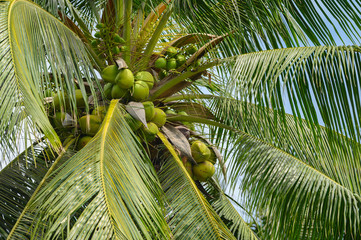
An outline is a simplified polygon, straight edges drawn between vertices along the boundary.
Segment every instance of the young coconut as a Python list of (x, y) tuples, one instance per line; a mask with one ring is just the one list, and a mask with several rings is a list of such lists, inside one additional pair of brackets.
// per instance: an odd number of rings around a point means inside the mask
[(92, 138), (93, 137), (88, 136), (84, 136), (81, 138), (80, 139), (77, 144), (77, 150), (80, 150), (87, 145)]
[(170, 109), (169, 109), (164, 112), (168, 115), (174, 115), (178, 114), (174, 111)]
[(194, 141), (191, 146), (191, 152), (194, 159), (197, 163), (200, 163), (205, 161), (209, 159), (211, 154), (211, 152), (207, 146), (202, 141), (196, 140), (198, 141)]
[(62, 91), (59, 91), (59, 93), (55, 93), (53, 96), (53, 104), (55, 109), (60, 110), (60, 107), (63, 106), (69, 108), (69, 98), (67, 94)]
[(153, 118), (150, 120), (154, 123), (159, 127), (162, 127), (166, 122), (166, 115), (164, 111), (162, 109), (158, 108), (154, 108), (155, 113)]
[(138, 72), (135, 76), (135, 81), (142, 81), (146, 83), (148, 85), (149, 89), (152, 89), (154, 84), (154, 78), (152, 74), (146, 71), (140, 71), (142, 72)]
[(111, 95), (112, 87), (113, 89), (113, 85), (112, 83), (108, 83), (104, 85), (104, 94), (106, 98), (110, 100), (112, 99)]
[(133, 92), (132, 97), (135, 101), (139, 101), (139, 102), (144, 100), (148, 98), (149, 94), (149, 88), (147, 84), (145, 82), (141, 81), (136, 81), (133, 88)]
[(128, 89), (132, 87), (134, 83), (134, 76), (131, 70), (127, 69), (121, 69), (117, 75), (115, 79), (116, 82), (119, 87), (124, 89)]
[(124, 115), (124, 117), (126, 121), (130, 127), (133, 131), (137, 131), (142, 125), (142, 122), (134, 118), (128, 113)]
[(170, 58), (167, 62), (167, 70), (172, 70), (177, 68), (177, 62), (175, 58)]
[(144, 127), (143, 126), (143, 130), (145, 134), (145, 136), (147, 141), (150, 142), (154, 140), (156, 136), (159, 131), (159, 130), (158, 126), (154, 123), (152, 122), (148, 122), (147, 124), (148, 128)]
[(118, 72), (119, 74), (118, 67), (115, 65), (109, 65), (102, 70), (101, 75), (102, 79), (107, 82), (115, 84), (116, 83), (115, 79), (116, 79)]
[(78, 108), (84, 108), (86, 104), (85, 105), (85, 101), (83, 97), (82, 93), (80, 89), (76, 89), (78, 90), (75, 90), (76, 103)]
[(167, 67), (167, 60), (165, 58), (161, 57), (162, 58), (158, 58), (155, 62), (155, 67), (161, 69), (166, 69)]
[(97, 133), (99, 128), (100, 128), (102, 121), (101, 117), (93, 115), (85, 115), (79, 119), (79, 124), (82, 132), (87, 135), (89, 136), (93, 136)]
[(177, 48), (173, 47), (168, 47), (166, 51), (167, 56), (172, 57), (174, 57), (177, 53), (178, 52)]
[(91, 114), (97, 116), (101, 117), (101, 119), (104, 119), (105, 116), (107, 111), (107, 106), (101, 105), (103, 106), (99, 106), (93, 110)]
[(184, 55), (180, 54), (179, 53), (176, 57), (177, 65), (177, 67), (179, 67), (183, 65), (186, 61), (186, 59)]
[(111, 92), (111, 98), (113, 99), (117, 99), (126, 97), (126, 96), (129, 92), (129, 90), (125, 89), (122, 88), (117, 85), (113, 85)]
[(215, 172), (215, 168), (213, 164), (212, 163), (208, 161), (203, 161), (205, 162), (200, 163), (197, 165), (193, 166), (193, 170), (194, 178), (200, 181), (200, 182), (204, 182), (208, 180), (209, 178), (213, 176)]

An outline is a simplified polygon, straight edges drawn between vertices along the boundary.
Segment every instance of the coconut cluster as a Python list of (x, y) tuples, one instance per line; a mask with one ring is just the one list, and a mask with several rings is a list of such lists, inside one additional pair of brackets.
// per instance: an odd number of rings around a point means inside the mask
[[(170, 72), (174, 71), (178, 68), (185, 64), (190, 57), (191, 56), (195, 53), (197, 52), (198, 48), (193, 44), (189, 44), (189, 45), (179, 48), (171, 46), (167, 48), (165, 54), (160, 56), (155, 62), (155, 68), (159, 70), (159, 79), (162, 79), (167, 76)], [(191, 71), (195, 69), (201, 65), (201, 59), (198, 59), (187, 68), (186, 70), (191, 70)]]
[[(201, 65), (201, 59), (194, 58), (190, 63), (189, 60), (198, 50), (197, 46), (193, 44), (189, 44), (181, 47), (169, 46), (159, 55), (152, 61), (152, 65), (146, 69), (132, 70), (126, 66), (121, 68), (114, 64), (114, 60), (122, 57), (122, 52), (128, 51), (125, 45), (125, 40), (112, 28), (100, 22), (96, 27), (98, 30), (94, 35), (94, 39), (91, 44), (97, 54), (109, 64), (101, 70), (100, 74), (103, 81), (103, 90), (105, 99), (100, 99), (100, 104), (96, 107), (89, 103), (89, 112), (85, 111), (86, 101), (89, 97), (87, 91), (75, 89), (77, 116), (70, 116), (70, 101), (67, 90), (63, 89), (56, 94), (53, 93), (47, 94), (53, 98), (51, 111), (55, 113), (49, 116), (51, 122), (62, 140), (64, 145), (71, 139), (76, 138), (76, 148), (80, 150), (89, 143), (99, 130), (106, 115), (109, 101), (106, 100), (118, 99), (122, 103), (126, 105), (130, 102), (138, 102), (142, 104), (144, 109), (145, 114), (146, 124), (136, 119), (128, 113), (124, 115), (124, 118), (141, 143), (151, 143), (155, 146), (159, 143), (155, 141), (158, 133), (161, 127), (165, 125), (168, 116), (175, 115), (189, 115), (184, 111), (178, 111), (168, 107), (164, 109), (162, 103), (157, 102), (155, 107), (153, 102), (148, 100), (150, 91), (158, 82), (158, 81), (171, 74), (176, 74), (185, 71), (193, 71)], [(214, 164), (216, 163), (216, 158), (212, 149), (207, 146), (204, 142), (198, 140), (191, 143), (191, 149), (192, 155), (197, 163), (196, 165), (186, 161), (185, 166), (190, 175), (196, 180), (203, 181), (207, 181), (215, 172)], [(193, 124), (188, 122), (174, 123), (186, 126), (187, 134), (183, 133), (188, 139), (190, 135), (190, 130), (195, 130)], [(94, 99), (98, 96), (92, 96)]]
[(97, 52), (99, 54), (109, 55), (110, 52), (113, 56), (115, 56), (119, 54), (128, 50), (126, 46), (124, 45), (125, 41), (122, 37), (121, 37), (115, 32), (114, 32), (112, 28), (108, 26), (103, 23), (99, 23), (95, 26), (98, 30), (94, 35), (95, 39), (91, 41), (92, 48), (93, 47)]
[(191, 147), (191, 151), (193, 159), (195, 160), (197, 164), (193, 165), (190, 161), (185, 162), (184, 166), (191, 177), (195, 180), (199, 180), (200, 182), (204, 182), (206, 181), (214, 175), (215, 171), (214, 163), (215, 165), (217, 161), (217, 158), (213, 150), (209, 147), (203, 142), (199, 140), (197, 140), (192, 143)]

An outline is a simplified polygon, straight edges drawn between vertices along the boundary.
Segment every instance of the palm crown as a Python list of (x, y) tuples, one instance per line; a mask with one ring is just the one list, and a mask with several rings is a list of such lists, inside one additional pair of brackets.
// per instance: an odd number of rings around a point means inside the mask
[[(349, 39), (358, 44), (360, 20), (357, 16), (359, 4), (338, 0), (341, 12), (329, 2), (249, 1), (142, 1), (122, 0), (94, 1), (72, 0), (0, 1), (0, 114), (0, 140), (2, 153), (0, 179), (0, 237), (6, 239), (288, 239), (360, 239), (360, 177), (361, 171), (358, 118), (360, 112), (359, 81), (360, 48), (356, 46), (335, 46), (335, 40), (325, 24), (332, 16)], [(284, 110), (289, 103), (291, 115)], [(22, 153), (19, 146), (26, 146)], [(229, 190), (235, 197), (228, 196)]]

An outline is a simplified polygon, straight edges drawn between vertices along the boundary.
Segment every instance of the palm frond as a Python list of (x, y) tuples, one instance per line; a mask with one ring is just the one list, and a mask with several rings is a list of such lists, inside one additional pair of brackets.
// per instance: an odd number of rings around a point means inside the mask
[(175, 239), (234, 239), (234, 237), (200, 192), (180, 160), (172, 146), (164, 136), (163, 134), (158, 133), (158, 135), (172, 155), (167, 159), (159, 173), (159, 177), (169, 205), (167, 217), (169, 226), (171, 227)]
[(62, 236), (72, 239), (107, 239), (111, 238), (128, 239), (170, 239), (168, 226), (164, 219), (162, 210), (163, 202), (161, 188), (154, 170), (148, 158), (142, 151), (123, 116), (124, 112), (115, 100), (113, 100), (98, 134), (80, 151), (71, 158), (60, 168), (52, 173), (46, 185), (39, 192), (30, 203), (28, 209), (13, 232), (11, 239), (35, 238), (40, 235), (46, 238), (55, 239)]
[(241, 216), (223, 192), (221, 192), (220, 196), (214, 201), (212, 202), (212, 206), (221, 218), (223, 218), (229, 221), (229, 228), (232, 233), (236, 236), (236, 239), (241, 240), (249, 239), (251, 240), (255, 240), (259, 239), (249, 226)]
[[(272, 227), (272, 236), (276, 239), (282, 238), (299, 239), (347, 239), (359, 236), (360, 192), (360, 144), (338, 133), (333, 133), (340, 141), (329, 138), (329, 131), (323, 127), (281, 112), (234, 99), (223, 97), (213, 97), (210, 108), (218, 119), (226, 125), (235, 129), (231, 131), (219, 128), (212, 128), (210, 132), (215, 141), (221, 144), (226, 156), (232, 188), (240, 187), (248, 197), (249, 204), (254, 209), (265, 209), (269, 213), (268, 220)], [(326, 234), (327, 229), (335, 229)], [(240, 136), (239, 130), (244, 131)]]
[[(314, 126), (325, 125), (328, 136), (328, 141), (345, 141), (344, 135), (356, 143), (360, 143), (361, 139), (359, 118), (361, 111), (359, 93), (360, 85), (358, 67), (361, 62), (360, 47), (312, 47), (275, 50), (243, 55), (239, 57), (236, 64), (233, 81), (229, 85), (228, 93), (239, 95), (238, 99), (276, 110), (275, 114), (279, 113), (281, 120), (285, 121), (282, 117), (285, 111), (285, 105), (289, 103), (292, 113), (299, 119), (303, 118)], [(312, 131), (315, 135), (319, 133), (319, 128), (313, 127)], [(346, 141), (345, 145), (351, 143)]]
[[(63, 24), (51, 15), (30, 1), (0, 1), (0, 24), (2, 30), (0, 34), (1, 43), (0, 68), (0, 112), (2, 116), (0, 123), (0, 136), (2, 147), (6, 150), (17, 143), (9, 136), (19, 135), (20, 131), (27, 130), (23, 135), (28, 137), (38, 135), (38, 132), (45, 135), (51, 144), (59, 152), (61, 148), (61, 143), (49, 121), (48, 116), (51, 105), (45, 105), (44, 100), (48, 90), (61, 93), (62, 106), (76, 115), (75, 80), (77, 81), (87, 104), (86, 90), (84, 86), (85, 81), (90, 85), (91, 93), (95, 95), (94, 85), (98, 86), (96, 76), (93, 70), (93, 62), (88, 56), (88, 52), (79, 38)], [(64, 104), (64, 94), (69, 96), (70, 105)]]
[(43, 178), (52, 162), (55, 156), (47, 152), (45, 147), (40, 145), (35, 145), (33, 150), (29, 149), (13, 159), (8, 166), (0, 171), (0, 214), (2, 221), (0, 221), (0, 239), (6, 239), (8, 233), (10, 232), (31, 196)]
[[(360, 183), (361, 166), (360, 144), (340, 134), (332, 133), (337, 137), (337, 141), (329, 139), (328, 130), (321, 126), (316, 125), (288, 114), (282, 114), (270, 109), (256, 106), (252, 104), (243, 102), (230, 98), (219, 97), (219, 98), (214, 97), (210, 108), (214, 111), (217, 118), (227, 125), (245, 132), (284, 151), (316, 169), (360, 196), (361, 192)], [(219, 136), (216, 141), (219, 143), (223, 141), (224, 130), (216, 130), (212, 133)], [(228, 132), (231, 139), (237, 135), (232, 132)], [(232, 148), (232, 144), (228, 146), (224, 146), (225, 150)], [(226, 155), (232, 155), (230, 150)]]
[(81, 27), (83, 31), (87, 32), (94, 27), (94, 22), (100, 22), (100, 15), (99, 15), (101, 11), (104, 7), (107, 0), (94, 0), (90, 1), (84, 0), (35, 0), (34, 2), (40, 5), (41, 7), (55, 16), (60, 17), (64, 15), (69, 17)]
[(339, 41), (344, 41), (341, 37), (345, 35), (356, 44), (359, 43), (360, 17), (360, 3), (352, 2), (345, 0), (330, 1), (326, 0), (316, 2), (311, 0), (301, 1), (290, 1), (286, 0), (278, 1), (264, 1), (224, 0), (220, 1), (212, 0), (208, 1), (200, 0), (186, 0), (184, 1), (175, 1), (175, 7), (177, 16), (176, 20), (186, 27), (189, 32), (204, 32), (219, 35), (229, 32), (233, 32), (233, 40), (225, 42), (222, 49), (222, 53), (228, 56), (267, 49), (287, 47), (294, 47), (302, 45), (309, 45), (309, 41), (316, 45), (324, 44), (333, 45)]
[(239, 179), (244, 193), (248, 194), (248, 199), (250, 206), (260, 209), (267, 209), (269, 216), (272, 220), (272, 235), (277, 239), (346, 239), (357, 238), (360, 234), (360, 211), (361, 197), (350, 189), (341, 185), (318, 170), (282, 150), (246, 134), (241, 134), (235, 144), (236, 148), (233, 165), (228, 167), (231, 177)]

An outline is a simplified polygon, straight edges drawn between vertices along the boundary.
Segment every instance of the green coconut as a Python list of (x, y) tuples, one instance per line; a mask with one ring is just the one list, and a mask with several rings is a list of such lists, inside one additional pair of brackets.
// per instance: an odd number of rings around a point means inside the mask
[(92, 113), (90, 114), (101, 117), (101, 119), (104, 119), (107, 111), (107, 106), (102, 105), (97, 107), (92, 111)]
[(192, 44), (188, 46), (185, 51), (186, 51), (186, 53), (191, 55), (192, 54), (196, 53), (198, 50), (196, 46)]
[(188, 114), (184, 111), (180, 111), (176, 114), (184, 116), (188, 116)]
[(148, 85), (149, 89), (153, 88), (154, 82), (154, 78), (152, 74), (147, 71), (140, 71), (142, 72), (138, 72), (135, 76), (135, 81), (142, 81), (146, 83)]
[(154, 108), (154, 117), (150, 120), (154, 123), (159, 127), (162, 127), (166, 122), (166, 114), (162, 109), (158, 108)]
[(206, 181), (213, 176), (215, 172), (215, 168), (213, 164), (212, 163), (208, 161), (205, 161), (198, 164), (199, 165), (194, 165), (192, 170), (193, 170), (194, 177), (198, 180), (202, 182), (204, 182)]
[(111, 95), (112, 87), (113, 89), (113, 85), (112, 83), (108, 83), (104, 85), (104, 94), (106, 98), (110, 100), (112, 99)]
[(174, 115), (178, 114), (174, 111), (170, 109), (169, 109), (164, 112), (168, 115)]
[(112, 48), (112, 53), (115, 55), (120, 53), (121, 52), (119, 48), (119, 47), (116, 46)]
[(133, 92), (132, 97), (135, 101), (139, 101), (139, 102), (144, 100), (148, 98), (149, 94), (149, 88), (147, 84), (145, 82), (141, 81), (136, 81), (133, 88)]
[(85, 101), (83, 97), (82, 93), (80, 89), (76, 89), (78, 90), (75, 90), (76, 102), (78, 108), (84, 108), (86, 104), (85, 105)]
[(154, 117), (155, 113), (154, 109), (154, 105), (153, 102), (147, 101), (142, 103), (144, 107), (146, 120), (149, 121)]
[(129, 47), (127, 46), (121, 46), (120, 49), (121, 52), (124, 52), (129, 51)]
[(113, 83), (117, 82), (115, 80), (119, 71), (117, 66), (115, 65), (109, 65), (102, 70), (101, 75), (102, 79), (107, 82), (115, 84)]
[(147, 129), (144, 125), (143, 128), (145, 135), (147, 141), (150, 142), (154, 140), (156, 136), (159, 131), (159, 130), (158, 126), (154, 123), (152, 122), (148, 122), (147, 124), (148, 128)]
[(115, 80), (116, 80), (117, 85), (121, 88), (126, 89), (128, 89), (132, 87), (134, 83), (134, 76), (131, 70), (127, 69), (121, 69), (117, 75)]
[(113, 85), (111, 92), (111, 98), (113, 99), (117, 99), (126, 97), (129, 91), (129, 90), (121, 88), (117, 85)]
[(115, 33), (113, 36), (113, 39), (115, 43), (124, 44), (125, 42), (124, 38), (120, 37), (119, 35)]
[(84, 137), (80, 138), (77, 144), (77, 150), (80, 150), (88, 144), (92, 138), (93, 137), (87, 136), (82, 136)]
[(101, 117), (93, 115), (85, 115), (79, 119), (79, 124), (82, 132), (87, 135), (92, 136), (94, 136), (98, 131), (101, 125), (102, 121)]
[(167, 70), (169, 70), (176, 69), (177, 67), (177, 62), (175, 58), (170, 58), (167, 62)]
[(165, 58), (161, 57), (162, 58), (158, 58), (155, 62), (155, 67), (161, 69), (166, 69), (167, 67), (167, 60)]
[(96, 23), (96, 28), (99, 29), (103, 29), (105, 26), (105, 24), (103, 23), (98, 23), (97, 25)]
[(177, 53), (178, 52), (177, 48), (173, 47), (168, 47), (166, 51), (166, 55), (170, 57), (174, 57)]
[(191, 152), (194, 159), (197, 163), (200, 163), (205, 161), (209, 159), (211, 154), (210, 150), (209, 149), (206, 144), (205, 145), (202, 141), (196, 140), (198, 141), (194, 141), (191, 146)]
[(182, 65), (186, 62), (186, 57), (184, 55), (180, 54), (179, 54), (176, 56), (177, 66), (178, 67)]
[(142, 125), (142, 122), (134, 118), (128, 113), (124, 115), (124, 117), (126, 121), (132, 130), (135, 131), (139, 129)]
[(70, 107), (69, 102), (69, 98), (67, 94), (62, 91), (58, 91), (60, 92), (54, 94), (53, 96), (53, 100), (54, 108), (56, 109), (60, 109), (61, 106), (64, 106), (65, 109), (65, 105), (68, 109)]
[(159, 75), (159, 79), (162, 79), (168, 75), (168, 72), (166, 70), (162, 70), (160, 71), (158, 77)]

